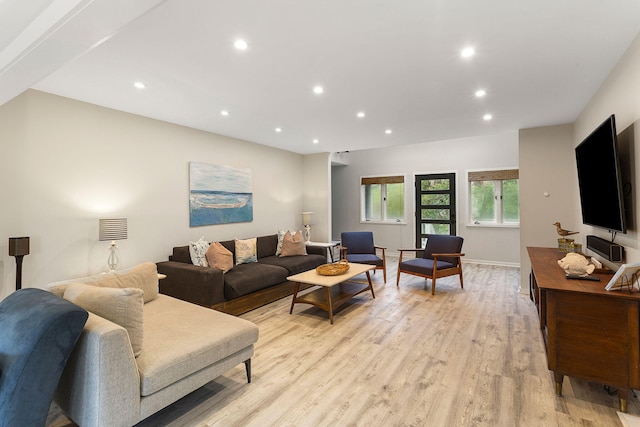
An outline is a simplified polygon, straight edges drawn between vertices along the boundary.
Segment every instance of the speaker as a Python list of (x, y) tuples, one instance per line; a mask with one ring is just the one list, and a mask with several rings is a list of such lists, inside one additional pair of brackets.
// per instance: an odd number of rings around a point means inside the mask
[(592, 235), (586, 235), (587, 248), (604, 257), (608, 260), (615, 262), (622, 262), (624, 258), (624, 247), (613, 243), (599, 237)]

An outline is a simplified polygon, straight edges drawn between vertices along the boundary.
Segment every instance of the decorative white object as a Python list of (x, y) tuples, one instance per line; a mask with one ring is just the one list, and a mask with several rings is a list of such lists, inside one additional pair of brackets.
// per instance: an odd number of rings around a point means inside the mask
[(305, 242), (309, 242), (311, 238), (311, 227), (315, 222), (315, 213), (313, 212), (302, 212), (303, 223), (305, 230)]
[(580, 254), (576, 253), (568, 253), (565, 257), (558, 261), (559, 266), (563, 268), (566, 274), (573, 275), (582, 276), (586, 276), (590, 274), (595, 270), (595, 266), (588, 261), (587, 258)]
[(119, 260), (117, 253), (116, 240), (124, 240), (128, 238), (127, 222), (127, 218), (111, 218), (109, 219), (99, 219), (99, 241), (111, 241), (109, 251), (110, 249), (110, 254), (108, 258), (109, 271), (115, 271), (117, 267)]

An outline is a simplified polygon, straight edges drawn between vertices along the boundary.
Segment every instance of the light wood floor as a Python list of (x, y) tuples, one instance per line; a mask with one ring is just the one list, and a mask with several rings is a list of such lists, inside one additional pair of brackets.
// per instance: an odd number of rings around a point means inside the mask
[[(609, 395), (602, 385), (565, 377), (563, 397), (555, 397), (552, 378), (548, 370), (534, 305), (526, 295), (518, 293), (519, 270), (514, 268), (469, 264), (464, 265), (465, 288), (461, 290), (456, 277), (439, 279), (436, 295), (432, 297), (429, 281), (403, 274), (399, 291), (395, 285), (395, 259), (390, 259), (387, 285), (383, 284), (381, 271), (373, 275), (376, 298), (367, 293), (360, 294), (334, 316), (334, 325), (329, 324), (327, 313), (308, 305), (295, 305), (293, 314), (289, 315), (290, 297), (243, 315), (261, 328), (253, 360), (253, 382), (247, 385), (243, 364), (238, 366), (205, 386), (144, 421), (139, 426), (508, 426), (622, 426), (617, 415), (617, 397)], [(53, 427), (74, 425), (53, 405), (47, 425)], [(629, 414), (640, 415), (638, 399), (630, 399)]]

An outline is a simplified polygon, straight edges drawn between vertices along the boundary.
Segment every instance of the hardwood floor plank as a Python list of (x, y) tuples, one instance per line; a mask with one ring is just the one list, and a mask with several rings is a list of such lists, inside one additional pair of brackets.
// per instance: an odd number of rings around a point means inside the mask
[[(565, 377), (563, 396), (557, 398), (549, 371), (535, 307), (527, 295), (518, 292), (520, 277), (518, 268), (471, 264), (464, 264), (465, 289), (461, 289), (457, 277), (439, 278), (435, 295), (431, 295), (430, 281), (402, 274), (399, 290), (395, 285), (397, 259), (388, 256), (388, 284), (382, 283), (382, 274), (372, 276), (376, 298), (369, 293), (360, 294), (334, 314), (334, 326), (329, 323), (327, 313), (313, 306), (297, 305), (289, 315), (291, 299), (287, 298), (241, 315), (261, 327), (253, 361), (253, 382), (247, 385), (243, 364), (142, 422), (139, 426), (374, 426), (621, 426), (617, 411), (617, 396), (610, 396), (601, 385)], [(73, 426), (53, 405), (47, 427)], [(640, 403), (634, 398), (629, 400), (629, 414), (640, 414)]]

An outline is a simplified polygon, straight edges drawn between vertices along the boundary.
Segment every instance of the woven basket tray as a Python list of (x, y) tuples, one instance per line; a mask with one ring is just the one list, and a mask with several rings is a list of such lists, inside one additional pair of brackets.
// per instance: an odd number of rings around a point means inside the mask
[(316, 272), (320, 275), (329, 276), (333, 276), (340, 275), (345, 273), (349, 270), (350, 266), (346, 260), (341, 260), (335, 263), (329, 264), (325, 264), (321, 265), (316, 268)]

